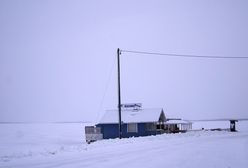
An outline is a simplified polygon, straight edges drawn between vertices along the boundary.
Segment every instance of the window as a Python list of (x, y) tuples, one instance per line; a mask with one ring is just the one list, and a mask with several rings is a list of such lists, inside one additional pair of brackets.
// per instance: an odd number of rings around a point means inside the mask
[(156, 129), (156, 124), (152, 123), (147, 123), (146, 126), (146, 130), (149, 131), (155, 131)]
[(138, 132), (138, 130), (137, 123), (131, 123), (127, 124), (127, 132)]
[(158, 130), (164, 130), (165, 128), (164, 124), (157, 124), (156, 127)]

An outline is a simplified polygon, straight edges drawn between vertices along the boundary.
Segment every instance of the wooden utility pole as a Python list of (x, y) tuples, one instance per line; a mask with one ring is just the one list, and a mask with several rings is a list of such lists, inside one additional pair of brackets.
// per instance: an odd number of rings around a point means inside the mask
[(122, 136), (122, 131), (121, 122), (122, 124), (121, 117), (121, 95), (120, 80), (120, 53), (121, 55), (120, 50), (118, 47), (117, 52), (117, 62), (118, 78), (118, 106), (119, 122), (119, 137), (121, 140)]

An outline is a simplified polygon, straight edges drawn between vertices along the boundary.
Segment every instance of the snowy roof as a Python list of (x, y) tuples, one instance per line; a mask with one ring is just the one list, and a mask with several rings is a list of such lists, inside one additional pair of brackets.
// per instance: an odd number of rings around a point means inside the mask
[(190, 124), (191, 122), (183, 120), (170, 120), (166, 121), (166, 124)]
[[(135, 123), (152, 122), (158, 122), (161, 115), (161, 113), (164, 117), (164, 113), (162, 108), (157, 108), (155, 109), (141, 109), (137, 110), (123, 109), (121, 114), (122, 122), (127, 123)], [(103, 117), (101, 119), (99, 123), (106, 123), (104, 124), (111, 123), (117, 123), (119, 122), (118, 117), (118, 110), (107, 110)]]

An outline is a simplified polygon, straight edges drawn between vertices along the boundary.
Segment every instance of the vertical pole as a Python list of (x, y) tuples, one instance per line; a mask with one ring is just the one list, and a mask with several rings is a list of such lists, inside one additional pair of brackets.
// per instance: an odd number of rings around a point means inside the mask
[(121, 95), (120, 80), (120, 50), (118, 47), (117, 52), (117, 61), (118, 77), (118, 106), (119, 122), (119, 137), (120, 139), (122, 138), (122, 134), (121, 119)]

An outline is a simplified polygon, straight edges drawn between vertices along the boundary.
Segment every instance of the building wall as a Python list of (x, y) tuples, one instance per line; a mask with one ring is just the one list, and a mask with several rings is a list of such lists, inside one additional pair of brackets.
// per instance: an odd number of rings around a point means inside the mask
[(96, 127), (100, 127), (101, 128), (101, 132), (103, 135), (103, 139), (115, 138), (119, 137), (119, 125), (117, 124), (97, 124)]
[[(146, 128), (146, 123), (138, 123), (138, 132), (132, 132), (134, 133), (127, 132), (127, 124), (122, 124), (122, 136), (123, 138), (134, 137), (142, 136), (155, 135), (157, 134), (156, 130), (152, 131), (148, 131)], [(96, 126), (101, 128), (101, 132), (103, 135), (103, 139), (118, 138), (119, 136), (119, 125), (117, 124), (97, 124)]]

